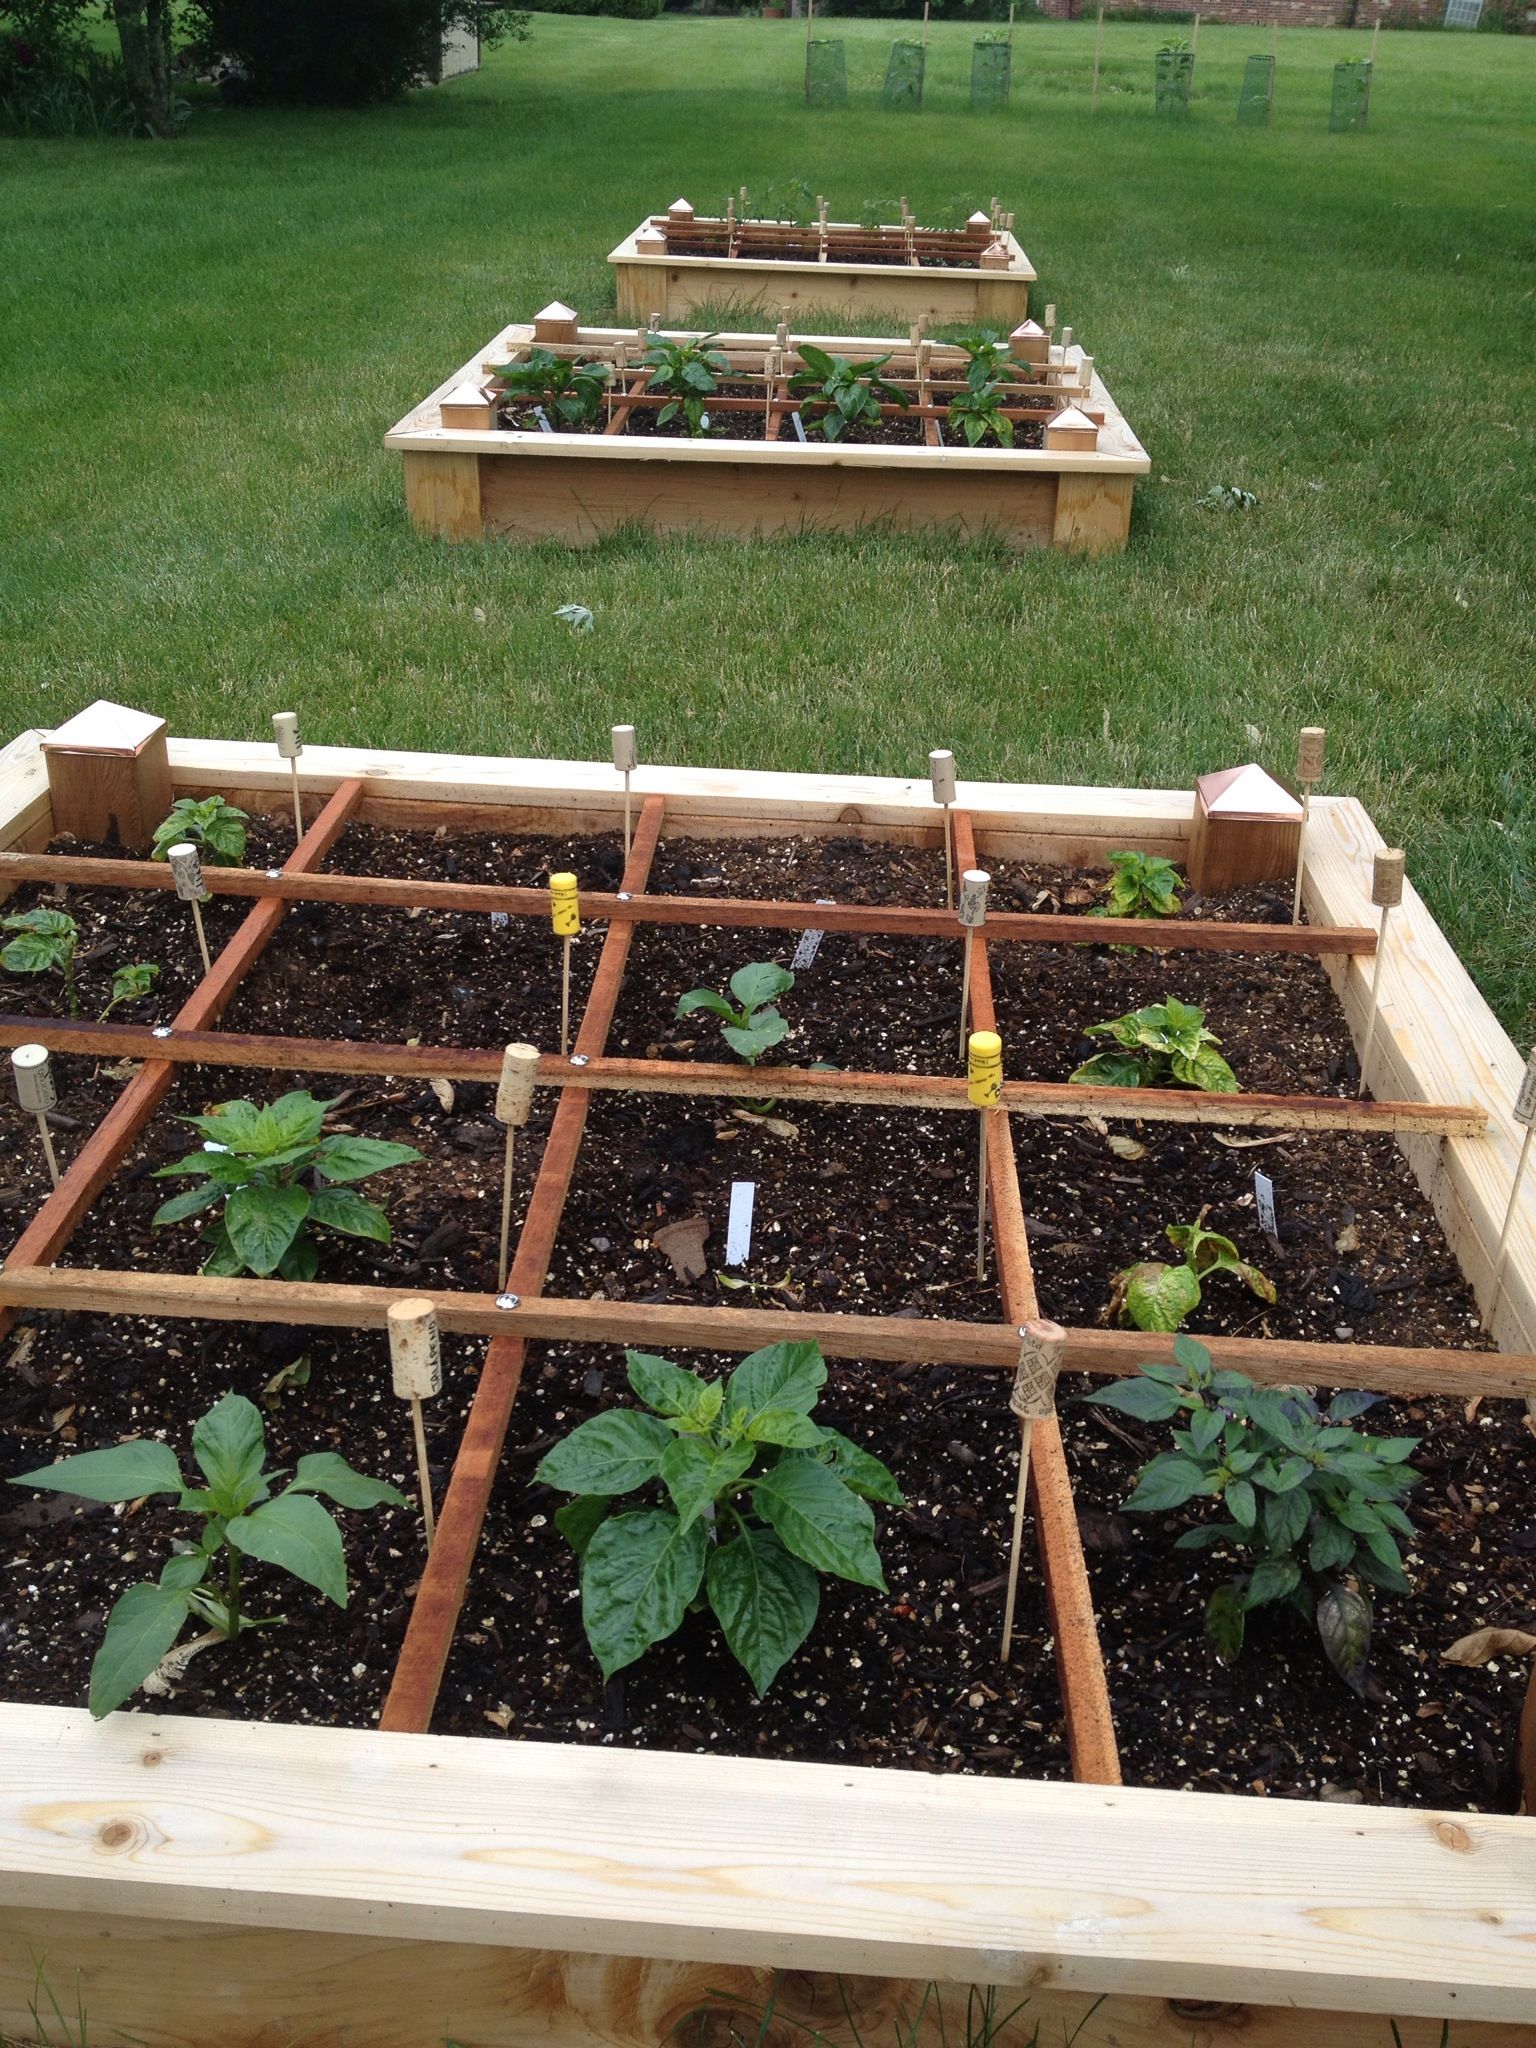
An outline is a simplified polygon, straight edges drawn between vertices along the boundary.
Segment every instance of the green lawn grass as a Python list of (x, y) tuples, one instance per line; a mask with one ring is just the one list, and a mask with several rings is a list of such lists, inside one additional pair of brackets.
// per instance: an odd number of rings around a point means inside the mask
[[(265, 735), (271, 708), (296, 704), (311, 740), (603, 756), (611, 721), (633, 719), (650, 760), (914, 773), (933, 744), (953, 746), (963, 775), (1170, 785), (1254, 754), (1288, 773), (1300, 723), (1329, 726), (1331, 787), (1366, 799), (1512, 1031), (1536, 1028), (1533, 646), (1536, 522), (1532, 429), (1536, 358), (1536, 41), (1492, 36), (1384, 35), (1366, 135), (1326, 133), (1331, 64), (1368, 47), (1364, 34), (1282, 32), (1274, 127), (1235, 127), (1240, 70), (1268, 32), (1203, 28), (1188, 124), (1152, 118), (1153, 27), (1109, 27), (1098, 115), (1088, 115), (1092, 24), (1020, 28), (1013, 104), (1000, 116), (968, 112), (969, 27), (935, 28), (924, 112), (885, 115), (874, 102), (892, 25), (846, 22), (851, 106), (804, 108), (801, 24), (676, 18), (637, 24), (536, 15), (534, 41), (498, 52), (480, 75), (369, 114), (199, 112), (177, 144), (0, 143), (0, 728), (55, 722), (102, 692), (163, 711), (180, 732)], [(1001, 194), (1063, 320), (1073, 323), (1154, 458), (1125, 555), (1099, 563), (873, 535), (749, 546), (614, 539), (589, 552), (430, 543), (409, 531), (385, 428), (505, 322), (560, 294), (592, 318), (613, 305), (604, 253), (647, 211), (684, 192), (699, 206), (797, 174), (846, 215), (870, 197), (906, 192), (918, 213)], [(1196, 506), (1216, 481), (1257, 494), (1246, 514)], [(551, 616), (568, 599), (593, 608), (597, 630), (578, 638)]]

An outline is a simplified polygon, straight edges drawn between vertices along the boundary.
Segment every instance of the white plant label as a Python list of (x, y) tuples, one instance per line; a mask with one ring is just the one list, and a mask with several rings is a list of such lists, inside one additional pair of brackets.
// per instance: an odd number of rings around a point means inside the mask
[(1278, 1241), (1277, 1220), (1273, 1179), (1257, 1169), (1254, 1174), (1254, 1195), (1257, 1217), (1261, 1228), (1269, 1239)]
[[(792, 972), (803, 972), (813, 964), (825, 935), (825, 930), (814, 928), (803, 931), (790, 964)], [(814, 899), (817, 905), (830, 906), (836, 899)]]
[(733, 1182), (731, 1191), (725, 1259), (727, 1266), (744, 1266), (750, 1255), (753, 1214), (755, 1198), (755, 1183)]
[(503, 911), (493, 911), (489, 913), (492, 930), (500, 930), (507, 929), (510, 925), (510, 913)]
[(1519, 1090), (1513, 1112), (1516, 1121), (1527, 1128), (1536, 1122), (1536, 1049), (1533, 1049)]

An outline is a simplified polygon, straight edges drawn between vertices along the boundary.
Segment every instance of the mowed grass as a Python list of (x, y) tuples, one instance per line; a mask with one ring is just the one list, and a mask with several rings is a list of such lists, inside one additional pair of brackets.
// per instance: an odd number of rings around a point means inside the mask
[[(165, 712), (177, 732), (265, 735), (271, 708), (296, 704), (310, 740), (601, 757), (612, 721), (634, 720), (649, 760), (918, 773), (931, 745), (952, 745), (965, 776), (1172, 785), (1254, 754), (1288, 774), (1300, 723), (1329, 727), (1329, 788), (1366, 799), (1512, 1032), (1536, 1030), (1533, 639), (1536, 335), (1536, 40), (1384, 35), (1366, 135), (1326, 133), (1331, 64), (1367, 49), (1365, 34), (1284, 31), (1272, 129), (1235, 127), (1241, 65), (1268, 32), (1202, 28), (1190, 122), (1154, 121), (1150, 85), (1159, 28), (1109, 27), (1098, 116), (1088, 114), (1092, 24), (1020, 28), (1013, 102), (1001, 116), (968, 111), (969, 27), (934, 29), (924, 112), (889, 116), (874, 103), (892, 26), (841, 21), (854, 99), (845, 111), (803, 106), (801, 24), (676, 18), (641, 24), (535, 16), (535, 41), (500, 51), (480, 75), (368, 114), (200, 112), (175, 146), (0, 143), (0, 433), (0, 728), (53, 723), (103, 692)], [(587, 552), (432, 543), (410, 532), (386, 428), (503, 324), (560, 294), (591, 318), (613, 307), (605, 253), (647, 211), (684, 192), (701, 208), (797, 174), (830, 197), (834, 217), (903, 191), (919, 213), (1000, 194), (1063, 320), (1074, 324), (1154, 458), (1125, 555), (1098, 563), (874, 534), (752, 545), (617, 538)], [(1246, 514), (1197, 506), (1215, 482), (1256, 493)], [(596, 631), (576, 637), (551, 616), (569, 599), (593, 608)]]

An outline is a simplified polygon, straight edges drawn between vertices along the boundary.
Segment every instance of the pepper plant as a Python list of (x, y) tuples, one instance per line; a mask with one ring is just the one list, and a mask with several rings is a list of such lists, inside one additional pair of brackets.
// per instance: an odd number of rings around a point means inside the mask
[(748, 1065), (754, 1065), (762, 1054), (783, 1041), (791, 1027), (774, 1005), (777, 998), (792, 990), (796, 978), (791, 971), (771, 963), (758, 962), (739, 968), (730, 978), (729, 986), (736, 1003), (710, 989), (696, 989), (680, 997), (675, 1014), (679, 1019), (704, 1009), (721, 1019), (721, 1034), (733, 1051)]
[(1170, 1080), (1209, 1092), (1241, 1092), (1228, 1062), (1214, 1048), (1222, 1042), (1204, 1026), (1203, 1010), (1170, 997), (1159, 1003), (1086, 1028), (1086, 1037), (1108, 1036), (1115, 1041), (1115, 1050), (1094, 1055), (1068, 1077), (1072, 1083), (1138, 1087)]
[[(3, 929), (19, 934), (0, 950), (0, 963), (13, 972), (30, 973), (58, 972), (63, 980), (69, 1016), (78, 1018), (82, 1012), (76, 970), (80, 932), (74, 919), (66, 913), (46, 906), (4, 918)], [(134, 962), (120, 966), (113, 973), (110, 996), (97, 1021), (104, 1021), (114, 1008), (147, 995), (161, 971), (156, 963)]]
[(264, 1108), (244, 1099), (226, 1101), (207, 1114), (182, 1119), (204, 1139), (204, 1148), (156, 1170), (156, 1177), (195, 1177), (197, 1184), (172, 1197), (157, 1210), (152, 1223), (160, 1228), (216, 1206), (221, 1212), (203, 1236), (208, 1252), (202, 1271), (226, 1278), (245, 1273), (309, 1281), (319, 1269), (319, 1251), (312, 1232), (319, 1228), (388, 1244), (392, 1236), (385, 1210), (356, 1193), (351, 1184), (422, 1157), (413, 1147), (349, 1134), (324, 1135), (324, 1118), (332, 1103), (294, 1090)]
[(1167, 859), (1127, 850), (1110, 853), (1111, 879), (1101, 887), (1107, 901), (1088, 910), (1085, 916), (1101, 918), (1135, 918), (1168, 917), (1178, 912), (1183, 881), (1174, 864)]
[[(747, 1356), (725, 1382), (704, 1379), (657, 1356), (627, 1351), (627, 1377), (644, 1410), (615, 1409), (579, 1425), (540, 1462), (535, 1478), (574, 1497), (554, 1517), (581, 1560), (582, 1615), (587, 1637), (607, 1680), (677, 1629), (690, 1609), (709, 1606), (760, 1696), (807, 1637), (818, 1615), (820, 1571), (885, 1592), (870, 1501), (899, 1508), (904, 1498), (884, 1463), (812, 1417), (827, 1371), (816, 1343), (786, 1341)], [(615, 1508), (621, 1497), (642, 1492), (647, 1499)]]
[(654, 339), (641, 358), (642, 365), (651, 372), (647, 389), (654, 392), (674, 394), (657, 414), (657, 425), (665, 425), (681, 414), (691, 438), (706, 434), (705, 399), (717, 391), (719, 375), (729, 372), (730, 365), (725, 355), (711, 345), (720, 339), (716, 333), (689, 340)]
[(1232, 1239), (1203, 1227), (1208, 1208), (1203, 1208), (1193, 1225), (1169, 1224), (1165, 1233), (1175, 1248), (1185, 1253), (1182, 1265), (1150, 1260), (1139, 1262), (1115, 1274), (1109, 1310), (1111, 1318), (1127, 1318), (1141, 1330), (1165, 1332), (1176, 1331), (1202, 1300), (1203, 1282), (1227, 1273), (1246, 1285), (1255, 1296), (1271, 1304), (1276, 1298), (1276, 1286), (1257, 1267), (1242, 1259)]
[(197, 845), (212, 865), (240, 865), (245, 857), (247, 813), (215, 794), (202, 799), (182, 798), (175, 801), (168, 816), (155, 828), (152, 858), (166, 861), (170, 847), (185, 842)]
[(839, 439), (850, 427), (861, 424), (873, 426), (880, 423), (882, 402), (895, 404), (905, 410), (909, 402), (907, 393), (877, 375), (891, 355), (854, 362), (801, 341), (797, 351), (807, 367), (789, 380), (789, 391), (801, 399), (802, 414), (811, 405), (820, 408), (812, 426), (831, 442)]
[(143, 1438), (68, 1457), (11, 1479), (9, 1483), (72, 1494), (92, 1501), (115, 1504), (173, 1494), (180, 1510), (201, 1517), (202, 1528), (193, 1541), (179, 1542), (156, 1582), (134, 1585), (117, 1599), (91, 1669), (89, 1711), (98, 1719), (127, 1700), (172, 1649), (190, 1615), (198, 1617), (227, 1642), (247, 1629), (278, 1624), (284, 1617), (246, 1614), (241, 1569), (246, 1558), (284, 1569), (340, 1606), (348, 1604), (347, 1578), (341, 1536), (333, 1516), (315, 1497), (319, 1494), (353, 1510), (410, 1503), (393, 1486), (357, 1473), (335, 1452), (301, 1456), (289, 1484), (273, 1494), (281, 1470), (267, 1470), (264, 1425), (251, 1401), (232, 1393), (222, 1398), (192, 1428), (192, 1451), (204, 1483), (187, 1487), (174, 1451), (159, 1440)]
[(521, 406), (542, 408), (553, 424), (577, 430), (589, 429), (595, 422), (614, 373), (611, 365), (593, 361), (581, 362), (562, 357), (541, 346), (533, 346), (525, 358), (496, 367), (492, 372), (505, 398)]
[(132, 962), (119, 967), (114, 972), (109, 1000), (99, 1015), (98, 1021), (105, 1021), (113, 1009), (125, 1003), (139, 1000), (149, 994), (161, 971), (159, 964), (148, 962)]
[(1009, 356), (1008, 342), (986, 333), (962, 337), (959, 345), (967, 352), (966, 389), (948, 400), (948, 420), (958, 426), (968, 445), (975, 446), (990, 432), (1000, 445), (1014, 446), (1015, 434), (1014, 423), (1002, 411), (1014, 395), (1007, 389), (1007, 380), (1021, 375)]
[(1225, 1518), (1183, 1531), (1174, 1548), (1187, 1551), (1214, 1549), (1235, 1552), (1240, 1569), (1209, 1596), (1204, 1629), (1222, 1662), (1234, 1661), (1243, 1647), (1246, 1614), (1258, 1606), (1285, 1600), (1305, 1622), (1315, 1624), (1333, 1670), (1358, 1692), (1363, 1685), (1373, 1619), (1369, 1588), (1410, 1593), (1397, 1538), (1412, 1539), (1414, 1528), (1401, 1504), (1419, 1476), (1408, 1462), (1419, 1438), (1369, 1436), (1349, 1426), (1380, 1398), (1354, 1391), (1336, 1393), (1325, 1411), (1303, 1390), (1258, 1387), (1242, 1372), (1214, 1369), (1207, 1348), (1182, 1335), (1174, 1343), (1174, 1363), (1140, 1365), (1140, 1377), (1112, 1382), (1085, 1398), (1146, 1422), (1177, 1421), (1173, 1450), (1158, 1454), (1141, 1469), (1127, 1509), (1162, 1514), (1204, 1499), (1219, 1502)]

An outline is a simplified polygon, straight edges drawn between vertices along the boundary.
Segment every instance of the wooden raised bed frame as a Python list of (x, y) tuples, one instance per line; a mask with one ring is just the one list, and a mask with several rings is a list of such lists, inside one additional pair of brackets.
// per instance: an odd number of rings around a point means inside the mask
[[(1134, 482), (1150, 470), (1150, 460), (1080, 346), (1054, 344), (1040, 384), (1029, 388), (1047, 412), (1077, 403), (1097, 427), (1097, 445), (1037, 448), (802, 444), (787, 432), (777, 439), (635, 437), (612, 430), (587, 434), (508, 431), (491, 426), (492, 409), (481, 397), (487, 370), (546, 337), (538, 322), (508, 325), (389, 432), (384, 445), (403, 454), (407, 509), (418, 530), (455, 541), (495, 534), (514, 540), (556, 539), (580, 545), (633, 521), (659, 532), (764, 537), (813, 529), (853, 530), (869, 525), (996, 534), (1014, 549), (1053, 547), (1090, 554), (1118, 551), (1128, 540)], [(643, 329), (575, 326), (553, 339), (560, 349), (636, 365), (649, 337)], [(917, 348), (888, 337), (800, 336), (838, 353), (891, 355), (886, 375), (921, 380)], [(762, 380), (780, 351), (774, 334), (730, 333), (719, 339), (741, 374)], [(960, 350), (923, 342), (923, 365), (963, 361)], [(641, 380), (632, 367), (617, 392), (638, 391)], [(624, 409), (616, 395), (614, 417), (621, 425)]]
[[(698, 307), (753, 306), (777, 319), (837, 309), (851, 315), (885, 313), (906, 322), (995, 324), (1007, 332), (1029, 317), (1029, 289), (1037, 273), (1010, 229), (914, 230), (910, 240), (900, 226), (868, 230), (855, 223), (827, 223), (824, 257), (814, 252), (801, 261), (753, 256), (754, 246), (771, 238), (815, 248), (822, 238), (818, 225), (796, 228), (772, 221), (693, 217), (682, 223), (665, 213), (651, 216), (611, 251), (619, 317), (644, 325), (655, 314), (665, 322), (688, 323)], [(941, 253), (964, 261), (944, 269), (907, 260), (909, 247), (914, 255)], [(729, 228), (732, 253), (689, 253), (702, 239), (723, 239)], [(1006, 267), (982, 264), (982, 251), (1000, 243), (1007, 251)], [(898, 262), (859, 260), (859, 251), (878, 246), (901, 257)], [(669, 246), (659, 254), (637, 247), (640, 237), (666, 235)]]
[[(1519, 1818), (1124, 1789), (1058, 1430), (1037, 1424), (1031, 1493), (1077, 1783), (1061, 1784), (439, 1737), (426, 1734), (529, 1338), (554, 1335), (743, 1350), (794, 1329), (836, 1354), (1012, 1367), (1013, 1325), (1036, 1307), (1007, 1119), (1074, 1108), (1058, 1091), (1012, 1087), (991, 1128), (989, 1175), (1004, 1315), (998, 1325), (556, 1300), (541, 1289), (593, 1087), (651, 1085), (706, 1093), (737, 1084), (736, 1070), (604, 1059), (602, 1048), (637, 920), (720, 922), (721, 903), (642, 896), (663, 824), (700, 836), (831, 834), (938, 843), (927, 782), (642, 768), (628, 902), (587, 899), (611, 919), (576, 1046), (587, 1066), (546, 1059), (540, 1081), (562, 1085), (512, 1271), (516, 1310), (488, 1296), (440, 1294), (444, 1327), (492, 1335), (380, 1731), (332, 1730), (0, 1705), (0, 2028), (24, 2029), (39, 1967), (67, 2011), (79, 1990), (93, 2038), (260, 2048), (280, 2040), (438, 2048), (446, 2035), (484, 2047), (654, 2048), (717, 1987), (760, 2009), (777, 1977), (780, 2009), (839, 2033), (842, 1991), (869, 2035), (925, 1982), (998, 1984), (1030, 1998), (1023, 2022), (1101, 2048), (1294, 2048), (1389, 2048), (1393, 2014), (1405, 2048), (1480, 2048), (1536, 2048), (1536, 1827)], [(379, 1326), (390, 1290), (53, 1268), (52, 1262), (187, 1058), (293, 1069), (489, 1075), (497, 1053), (262, 1040), (217, 1032), (218, 1013), (296, 896), (505, 907), (530, 915), (529, 893), (316, 874), (345, 824), (580, 832), (615, 826), (622, 797), (608, 767), (311, 748), (299, 764), (311, 825), (281, 879), (208, 870), (210, 883), (256, 903), (164, 1040), (132, 1028), (6, 1018), (2, 1036), (145, 1059), (0, 1271), (0, 1305)], [(1410, 886), (1383, 967), (1377, 1075), (1393, 1102), (1224, 1102), (1225, 1121), (1328, 1119), (1395, 1131), (1480, 1297), (1514, 1167), (1519, 1057)], [(1262, 1376), (1516, 1397), (1536, 1390), (1536, 1189), (1524, 1195), (1496, 1325), (1503, 1354), (1221, 1341), (1214, 1348)], [(1192, 802), (1180, 793), (965, 784), (955, 822), (959, 855), (1094, 862), (1122, 843), (1181, 856)], [(1307, 938), (1265, 926), (1268, 942), (1319, 953), (1357, 1030), (1372, 968), (1369, 863), (1380, 841), (1358, 802), (1314, 798), (1307, 847)], [(54, 829), (39, 735), (23, 734), (0, 758), (0, 884), (86, 865), (36, 856)], [(174, 785), (284, 816), (289, 771), (265, 745), (173, 740)], [(786, 1095), (960, 1107), (951, 1081), (775, 1073)], [(1069, 1365), (1124, 1373), (1158, 1340), (1074, 1330)], [(1054, 936), (1052, 919), (989, 923), (973, 986), (978, 1025), (992, 1020), (987, 947)], [(815, 922), (870, 930), (930, 929), (936, 912), (814, 906)], [(1254, 946), (1254, 932), (1168, 924), (1158, 943)], [(795, 927), (809, 905), (732, 905), (737, 922)], [(1102, 1089), (1093, 1112), (1146, 1116), (1150, 1099)], [(119, 865), (113, 886), (165, 885)]]

